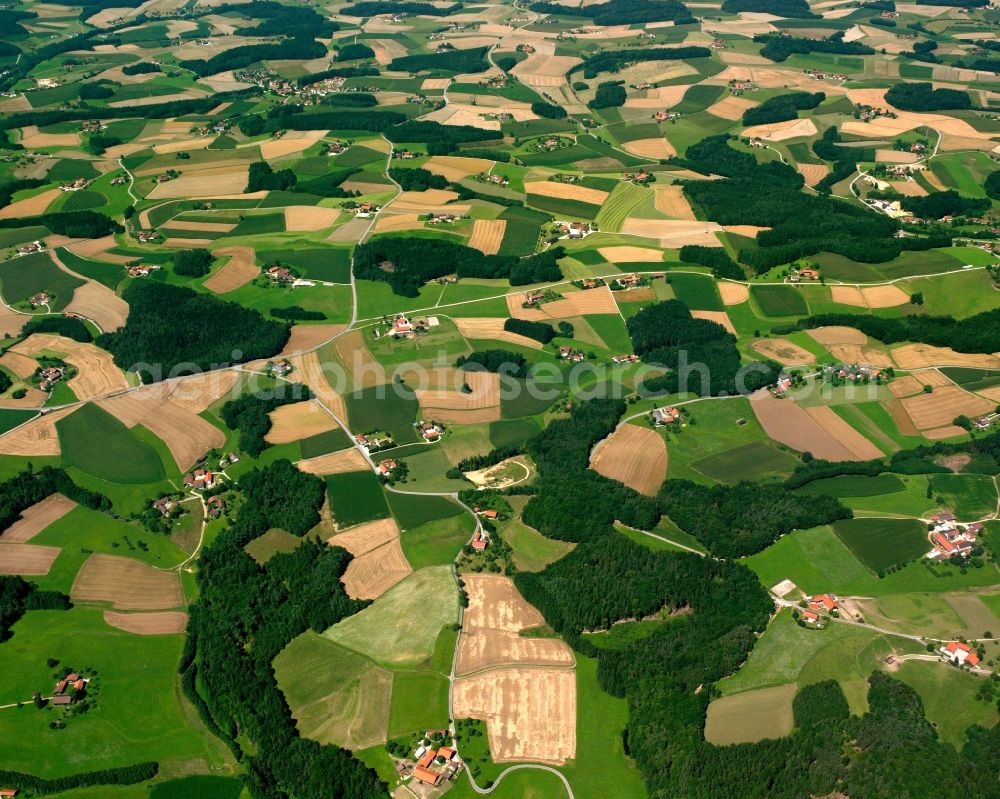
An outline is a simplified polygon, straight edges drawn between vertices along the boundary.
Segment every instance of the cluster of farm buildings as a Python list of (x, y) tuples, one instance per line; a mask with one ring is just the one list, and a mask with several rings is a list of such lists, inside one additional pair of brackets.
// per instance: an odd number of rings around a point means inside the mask
[(983, 530), (983, 525), (977, 522), (966, 525), (957, 525), (954, 513), (941, 512), (932, 517), (933, 527), (930, 534), (932, 548), (926, 555), (927, 560), (946, 561), (954, 557), (965, 558), (969, 556), (976, 545), (977, 535)]
[[(411, 777), (415, 782), (430, 786), (438, 786), (443, 782), (454, 778), (460, 770), (462, 766), (457, 750), (449, 746), (441, 746), (435, 750), (431, 742), (424, 740), (414, 753), (414, 762), (402, 761), (397, 762), (396, 767), (397, 774), (404, 779)], [(428, 738), (432, 737), (428, 732)]]

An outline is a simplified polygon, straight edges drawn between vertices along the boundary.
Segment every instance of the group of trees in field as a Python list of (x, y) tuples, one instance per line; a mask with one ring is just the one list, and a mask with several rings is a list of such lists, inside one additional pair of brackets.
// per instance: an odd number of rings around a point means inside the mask
[(96, 238), (124, 232), (124, 227), (110, 217), (90, 210), (47, 213), (35, 216), (13, 218), (0, 220), (0, 229), (36, 226), (43, 226), (53, 233), (75, 238)]
[(843, 30), (826, 39), (803, 38), (792, 36), (785, 36), (775, 33), (759, 34), (754, 36), (754, 41), (763, 44), (760, 54), (773, 62), (784, 62), (792, 54), (806, 55), (813, 53), (840, 55), (873, 55), (876, 51), (871, 47), (858, 42), (843, 42)]
[(644, 380), (644, 389), (650, 392), (673, 393), (679, 391), (689, 391), (702, 396), (725, 394), (749, 393), (774, 382), (781, 370), (780, 365), (771, 361), (756, 361), (744, 367), (736, 343), (736, 337), (715, 322), (694, 318), (689, 308), (680, 300), (670, 300), (645, 307), (626, 322), (635, 353), (648, 365), (661, 367), (668, 370), (664, 375)]
[(328, 799), (331, 795), (352, 799), (383, 798), (388, 790), (375, 773), (343, 749), (301, 737), (275, 677), (272, 661), (294, 638), (308, 630), (319, 633), (369, 604), (346, 596), (341, 579), (352, 557), (342, 548), (328, 546), (317, 538), (304, 540), (292, 553), (275, 555), (260, 565), (244, 550), (246, 545), (276, 525), (300, 537), (318, 522), (324, 487), (321, 478), (299, 472), (288, 461), (278, 461), (262, 470), (243, 477), (237, 487), (243, 497), (235, 523), (223, 531), (201, 554), (197, 576), (198, 598), (192, 607), (180, 667), (182, 689), (207, 725), (226, 742), (246, 770), (244, 781), (252, 796), (294, 795), (300, 799)]
[(461, 2), (446, 6), (442, 6), (424, 2), (411, 2), (407, 0), (401, 0), (397, 3), (393, 0), (362, 0), (358, 2), (346, 4), (342, 12), (345, 16), (360, 17), (370, 17), (385, 14), (400, 14), (443, 17), (458, 13), (464, 8)]
[(389, 176), (399, 184), (403, 191), (425, 191), (429, 189), (445, 189), (448, 185), (447, 179), (440, 175), (435, 174), (421, 167), (413, 168), (403, 168), (395, 167), (388, 170)]
[(991, 208), (992, 204), (988, 198), (974, 198), (963, 196), (953, 189), (943, 190), (916, 197), (904, 196), (900, 198), (900, 205), (918, 218), (936, 220), (946, 216), (958, 216), (979, 215), (984, 213)]
[(276, 191), (289, 191), (294, 187), (297, 181), (297, 175), (290, 169), (286, 168), (276, 171), (265, 161), (258, 161), (250, 164), (248, 174), (248, 183), (244, 191), (246, 193), (251, 193), (263, 190)]
[(25, 337), (35, 333), (51, 333), (83, 343), (90, 343), (94, 338), (86, 325), (80, 318), (68, 316), (44, 316), (29, 319), (21, 329), (21, 336)]
[(516, 378), (526, 376), (528, 370), (527, 361), (523, 355), (503, 349), (476, 350), (466, 355), (459, 356), (455, 365), (460, 368), (477, 369), (495, 373), (503, 373)]
[(735, 280), (743, 280), (747, 277), (744, 271), (728, 254), (724, 248), (714, 247), (708, 247), (700, 245), (682, 245), (679, 254), (681, 262), (693, 263), (709, 267), (716, 278), (727, 278)]
[(45, 795), (98, 785), (135, 785), (153, 779), (159, 772), (159, 763), (148, 761), (127, 766), (82, 772), (51, 779), (46, 779), (22, 772), (10, 770), (0, 770), (0, 783), (7, 787), (27, 792), (32, 795)]
[(173, 258), (174, 271), (177, 275), (194, 278), (201, 277), (208, 274), (214, 259), (211, 252), (204, 248), (195, 248), (188, 250), (181, 250), (176, 253)]
[(26, 469), (0, 483), (0, 534), (12, 525), (24, 510), (56, 493), (60, 493), (80, 505), (96, 510), (106, 511), (111, 508), (110, 500), (102, 494), (78, 486), (63, 469), (50, 466), (45, 466), (35, 472), (30, 466)]
[(588, 107), (595, 110), (623, 106), (627, 97), (626, 91), (621, 81), (603, 83), (597, 87), (594, 98), (588, 103)]
[(894, 234), (899, 228), (899, 222), (862, 206), (849, 204), (827, 196), (808, 195), (802, 191), (803, 178), (795, 169), (779, 161), (758, 164), (752, 154), (735, 150), (729, 143), (731, 137), (724, 134), (709, 137), (688, 148), (684, 158), (673, 161), (704, 174), (722, 175), (726, 180), (686, 181), (682, 187), (686, 197), (710, 219), (721, 224), (748, 224), (770, 228), (756, 235), (756, 246), (742, 249), (737, 258), (758, 273), (822, 251), (833, 252), (860, 262), (878, 263), (890, 260), (905, 250), (921, 250), (949, 245), (950, 239), (943, 236), (911, 236), (896, 238)]
[(273, 426), (269, 414), (281, 406), (311, 399), (313, 395), (305, 385), (300, 383), (280, 383), (273, 388), (263, 392), (245, 394), (224, 404), (221, 410), (221, 418), (231, 430), (240, 430), (239, 449), (257, 458), (269, 445), (264, 438)]
[[(678, 47), (611, 50), (588, 57), (582, 64), (573, 69), (583, 69), (585, 79), (592, 79), (602, 72), (616, 73), (629, 64), (638, 62), (686, 60), (711, 57), (711, 50), (705, 47), (692, 45)], [(587, 7), (584, 11), (590, 11), (592, 7)]]
[(967, 91), (944, 88), (934, 88), (930, 82), (912, 83), (901, 82), (893, 84), (887, 91), (885, 97), (886, 102), (902, 110), (923, 112), (943, 110), (968, 109), (972, 107), (971, 98)]
[(322, 58), (328, 54), (325, 46), (310, 36), (301, 36), (272, 43), (247, 45), (226, 50), (208, 59), (197, 59), (180, 61), (180, 66), (193, 72), (200, 77), (211, 75), (224, 71), (241, 69), (260, 61)]
[(507, 318), (504, 323), (504, 330), (519, 335), (532, 339), (541, 343), (546, 344), (556, 336), (556, 332), (552, 325), (545, 322), (527, 320), (515, 318)]
[(604, 26), (667, 21), (679, 25), (695, 24), (696, 20), (687, 7), (678, 0), (646, 0), (642, 3), (631, 0), (608, 0), (607, 2), (584, 6), (570, 6), (552, 2), (535, 2), (529, 7), (536, 12), (562, 17), (578, 17), (590, 19), (597, 25)]
[(483, 71), (489, 68), (486, 58), (487, 47), (452, 50), (433, 53), (408, 55), (395, 58), (389, 64), (389, 70), (410, 72), (437, 71), (452, 73), (474, 73)]
[(791, 19), (800, 18), (800, 19), (819, 18), (817, 14), (813, 13), (805, 0), (724, 0), (720, 10), (727, 13), (738, 14), (742, 12), (767, 13)]
[(826, 96), (823, 92), (810, 93), (801, 91), (782, 94), (769, 98), (759, 105), (748, 109), (743, 114), (742, 121), (745, 126), (778, 122), (796, 119), (800, 110), (808, 110), (815, 109), (825, 100)]
[(523, 258), (514, 256), (484, 255), (474, 248), (444, 240), (394, 236), (383, 236), (359, 245), (354, 252), (354, 273), (356, 278), (389, 283), (395, 293), (402, 296), (417, 297), (420, 289), (426, 282), (453, 274), (459, 277), (477, 278), (508, 279), (513, 286), (561, 280), (562, 274), (557, 262), (565, 253), (562, 247), (554, 247), (544, 252)]
[[(112, 353), (116, 364), (127, 371), (139, 369), (145, 382), (163, 379), (175, 367), (182, 364), (205, 370), (272, 356), (281, 350), (289, 337), (289, 326), (283, 323), (266, 319), (257, 311), (186, 288), (155, 281), (143, 280), (129, 283), (122, 296), (131, 309), (125, 326), (114, 332), (104, 333), (96, 339), (97, 344)], [(155, 375), (152, 369), (162, 370)]]

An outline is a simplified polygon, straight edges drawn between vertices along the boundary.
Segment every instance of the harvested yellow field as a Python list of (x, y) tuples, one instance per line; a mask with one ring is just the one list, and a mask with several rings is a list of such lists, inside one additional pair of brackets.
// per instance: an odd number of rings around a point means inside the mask
[(824, 346), (837, 345), (863, 345), (867, 343), (867, 338), (865, 334), (854, 328), (839, 326), (828, 326), (811, 329), (806, 332), (819, 343)]
[(925, 431), (923, 432), (923, 436), (929, 440), (939, 440), (957, 437), (965, 437), (967, 433), (966, 429), (953, 425), (948, 425), (943, 427)]
[(628, 217), (623, 225), (621, 233), (658, 240), (661, 246), (668, 248), (677, 248), (686, 244), (717, 247), (723, 246), (715, 234), (723, 230), (721, 226), (713, 222), (677, 220), (651, 220)]
[(448, 425), (466, 425), (479, 424), (500, 421), (501, 417), (500, 405), (490, 407), (468, 410), (464, 409), (440, 408), (428, 406), (421, 406), (424, 413), (427, 417)]
[(751, 344), (751, 348), (762, 355), (784, 365), (797, 365), (813, 363), (816, 359), (811, 353), (795, 344), (784, 339), (766, 339), (757, 339)]
[(27, 315), (19, 313), (0, 303), (0, 337), (16, 337), (25, 323), (28, 319)]
[(458, 181), (471, 175), (483, 172), (490, 172), (495, 162), (486, 159), (435, 155), (430, 158), (423, 167), (429, 171), (442, 176), (451, 181)]
[(165, 248), (174, 249), (208, 248), (213, 244), (213, 239), (203, 238), (179, 237), (169, 237), (164, 240), (163, 245)]
[(397, 232), (411, 230), (423, 229), (425, 225), (420, 213), (384, 213), (379, 215), (375, 221), (374, 231), (378, 233)]
[(893, 307), (909, 303), (910, 297), (901, 289), (895, 285), (884, 285), (873, 287), (866, 287), (861, 290), (868, 307), (875, 309)]
[[(461, 392), (462, 382), (449, 388), (414, 388), (414, 392), (422, 408), (454, 410), (474, 410), (499, 407), (499, 377), (498, 373), (476, 371), (460, 372), (456, 370), (457, 378), (469, 386), (471, 393)], [(407, 380), (408, 385), (415, 386)]]
[(837, 360), (846, 363), (861, 363), (881, 367), (888, 367), (895, 366), (891, 357), (886, 351), (872, 346), (864, 345), (829, 345), (828, 349)]
[(435, 213), (449, 213), (461, 217), (469, 212), (469, 204), (453, 203), (459, 197), (455, 191), (431, 189), (422, 192), (414, 191), (402, 191), (389, 207), (395, 212), (405, 213), (409, 212), (422, 214)]
[(911, 164), (919, 161), (919, 155), (913, 152), (890, 149), (876, 149), (875, 154), (876, 161), (884, 163), (903, 164)]
[(457, 654), (456, 675), (464, 675), (479, 672), (487, 668), (508, 664), (573, 666), (575, 662), (572, 652), (562, 640), (555, 638), (534, 638), (520, 636), (521, 631), (543, 625), (545, 621), (541, 614), (523, 598), (509, 577), (485, 573), (471, 573), (461, 576), (470, 601), (464, 616)]
[(207, 149), (214, 139), (207, 136), (198, 138), (187, 139), (159, 144), (153, 147), (154, 152), (158, 154), (167, 154), (191, 150)]
[(77, 287), (74, 291), (72, 301), (66, 306), (65, 311), (92, 320), (102, 331), (112, 332), (124, 326), (130, 309), (126, 302), (107, 287), (89, 279), (84, 285)]
[[(526, 308), (522, 307), (525, 300), (525, 295), (520, 293), (506, 295), (506, 299), (508, 310), (508, 315), (513, 318), (523, 319), (531, 321), (535, 321), (548, 320), (549, 318), (545, 312), (539, 308), (535, 307)], [(0, 358), (0, 363), (3, 363), (2, 358)]]
[(655, 193), (655, 208), (669, 218), (690, 221), (695, 221), (695, 216), (688, 202), (683, 194), (682, 187), (678, 185), (670, 185), (662, 186), (656, 185), (654, 189)]
[(472, 233), (467, 246), (479, 250), (485, 255), (492, 255), (498, 253), (506, 228), (507, 220), (488, 220), (478, 219), (474, 221)]
[(805, 408), (811, 418), (819, 424), (821, 428), (849, 450), (854, 459), (861, 460), (868, 460), (882, 457), (882, 452), (873, 444), (856, 431), (830, 407), (825, 405)]
[(311, 350), (298, 355), (289, 356), (289, 360), (294, 368), (288, 379), (303, 383), (309, 388), (320, 403), (342, 419), (346, 419), (346, 408), (341, 395), (332, 387), (327, 375), (327, 370), (334, 365), (328, 364), (325, 369), (317, 351)]
[(441, 90), (446, 88), (450, 85), (451, 79), (449, 78), (426, 78), (421, 85), (421, 90), (425, 91), (430, 90)]
[(298, 469), (307, 473), (325, 476), (325, 475), (364, 470), (369, 468), (369, 464), (359, 450), (354, 447), (348, 449), (300, 461), (296, 464)]
[[(897, 378), (889, 383), (889, 390), (896, 398), (911, 396), (922, 392), (925, 385), (934, 387), (949, 386), (954, 384), (946, 376), (936, 370), (923, 370), (915, 374)], [(985, 395), (985, 392), (976, 392)]]
[(0, 364), (23, 380), (30, 378), (38, 367), (38, 362), (29, 356), (20, 353), (13, 349), (4, 353), (0, 358)]
[(55, 425), (57, 421), (73, 412), (78, 406), (47, 412), (8, 432), (0, 437), (0, 455), (35, 456), (58, 456), (61, 451)]
[(259, 144), (261, 155), (264, 160), (270, 160), (299, 153), (307, 149), (325, 136), (327, 131), (303, 131), (306, 135), (295, 137), (288, 135), (281, 138), (264, 141)]
[(598, 248), (600, 255), (607, 261), (611, 263), (663, 263), (664, 254), (661, 250), (635, 246), (610, 246)]
[(717, 283), (722, 300), (725, 305), (737, 305), (747, 301), (749, 297), (749, 290), (748, 285), (726, 281), (721, 281)]
[(677, 155), (676, 148), (665, 138), (660, 137), (636, 140), (625, 143), (622, 147), (626, 152), (639, 157), (657, 160), (670, 158)]
[(160, 571), (142, 562), (125, 557), (97, 554), (90, 556), (80, 569), (69, 592), (74, 601), (109, 603), (120, 610), (166, 610), (180, 607), (185, 604), (178, 574), (172, 571)]
[(525, 183), (525, 192), (529, 195), (534, 194), (540, 196), (573, 200), (596, 205), (601, 205), (607, 199), (609, 192), (589, 188), (575, 184), (566, 184), (553, 181), (534, 181)]
[(855, 286), (841, 286), (835, 285), (831, 287), (831, 297), (833, 302), (841, 304), (859, 307), (868, 307), (867, 303), (860, 289)]
[(329, 431), (338, 428), (336, 421), (315, 401), (305, 401), (282, 406), (268, 414), (273, 425), (265, 437), (267, 443), (278, 444), (288, 443)]
[(709, 113), (722, 119), (733, 121), (741, 119), (745, 111), (758, 105), (758, 103), (742, 96), (736, 96), (730, 95), (705, 109)]
[(811, 118), (759, 125), (748, 127), (743, 130), (742, 135), (746, 137), (757, 137), (767, 141), (777, 142), (799, 137), (816, 135), (817, 131), (815, 124)]
[(955, 418), (962, 414), (971, 418), (993, 411), (996, 404), (971, 394), (955, 385), (938, 387), (930, 394), (921, 394), (900, 400), (901, 404), (917, 429), (922, 431), (950, 425)]
[(707, 320), (715, 323), (723, 327), (731, 334), (736, 335), (736, 330), (726, 311), (713, 311), (695, 310), (691, 312), (693, 318)]
[(617, 480), (643, 494), (654, 496), (666, 478), (668, 457), (667, 448), (662, 436), (654, 430), (626, 423), (595, 448), (590, 466), (599, 473), (611, 479)]
[(570, 56), (545, 55), (536, 52), (510, 70), (521, 82), (534, 87), (555, 87), (566, 83), (566, 72), (583, 62), (579, 58)]
[(28, 198), (16, 201), (0, 209), (0, 220), (7, 219), (15, 219), (40, 215), (44, 213), (50, 204), (63, 193), (58, 189), (49, 189)]
[(359, 556), (375, 550), (400, 537), (400, 532), (393, 518), (387, 518), (366, 523), (350, 528), (333, 536), (327, 540), (329, 545), (342, 547), (355, 556)]
[(161, 635), (180, 634), (185, 631), (188, 618), (186, 613), (179, 611), (169, 611), (138, 613), (119, 613), (112, 611), (105, 611), (103, 615), (104, 620), (108, 625), (124, 631), (140, 635)]
[(187, 231), (210, 232), (229, 233), (236, 227), (236, 223), (208, 222), (196, 222), (176, 219), (166, 225), (168, 227), (173, 227)]
[(202, 412), (230, 392), (239, 380), (239, 374), (233, 370), (219, 370), (183, 377), (170, 382), (169, 386), (170, 392), (169, 397), (170, 401), (197, 414)]
[(79, 400), (88, 400), (128, 388), (128, 384), (123, 373), (113, 362), (112, 356), (108, 352), (88, 343), (82, 343), (57, 335), (35, 333), (11, 349), (24, 356), (31, 356), (47, 351), (62, 354), (68, 362), (78, 368), (78, 374), (67, 383)]
[(204, 281), (203, 285), (212, 291), (221, 294), (237, 289), (250, 282), (260, 274), (260, 270), (256, 265), (254, 252), (251, 248), (243, 246), (230, 246), (213, 251), (214, 257), (229, 256), (229, 260), (214, 274)]
[(470, 676), (457, 678), (454, 683), (453, 707), (455, 718), (476, 718), (486, 721), (491, 754), (495, 762), (526, 761), (561, 764), (576, 755), (576, 681), (572, 668), (500, 667)]
[(961, 366), (988, 369), (995, 369), (1000, 368), (1000, 358), (993, 355), (983, 354), (959, 353), (950, 348), (938, 347), (920, 343), (902, 345), (891, 350), (891, 354), (896, 363), (900, 368), (908, 370), (936, 366)]
[(30, 544), (0, 542), (0, 574), (8, 575), (37, 576), (47, 575), (53, 563), (61, 551), (59, 547), (42, 546)]
[(403, 553), (398, 536), (386, 544), (355, 558), (351, 561), (341, 579), (347, 594), (354, 599), (376, 599), (409, 575), (413, 570)]
[(61, 494), (55, 493), (22, 511), (19, 518), (4, 531), (0, 535), (0, 543), (4, 544), (17, 543), (27, 543), (50, 525), (77, 507), (76, 503)]
[(54, 134), (40, 132), (37, 126), (25, 126), (21, 131), (20, 143), (26, 150), (48, 147), (75, 147), (81, 144), (80, 134), (75, 132)]
[(806, 185), (812, 187), (819, 183), (829, 172), (829, 168), (824, 164), (813, 164), (800, 163), (796, 164), (797, 171), (803, 176)]
[(503, 327), (505, 319), (500, 318), (454, 318), (453, 320), (463, 336), (472, 339), (479, 339), (487, 341), (504, 341), (508, 343), (524, 346), (534, 349), (542, 349), (543, 345), (539, 342), (523, 336), (505, 331)]
[(206, 170), (184, 174), (172, 180), (157, 184), (149, 194), (147, 199), (173, 199), (208, 198), (220, 195), (231, 195), (238, 194), (247, 186), (249, 167), (245, 164), (218, 170), (218, 174), (205, 174)]
[(285, 226), (287, 232), (310, 232), (323, 230), (334, 225), (341, 213), (340, 209), (315, 206), (287, 206), (285, 210)]
[[(768, 436), (775, 440), (801, 452), (811, 452), (815, 457), (836, 462), (880, 457), (882, 453), (847, 424), (846, 438), (841, 438), (829, 429), (835, 427), (827, 415), (814, 416), (812, 412), (819, 409), (806, 409), (789, 399), (776, 399), (766, 392), (760, 392), (751, 398), (751, 407)], [(863, 451), (874, 452), (863, 458), (856, 453)]]
[(566, 293), (561, 300), (556, 300), (542, 305), (541, 310), (551, 318), (555, 319), (592, 314), (618, 314), (618, 309), (610, 290), (607, 286), (600, 286), (592, 289)]
[(129, 428), (141, 425), (147, 428), (165, 442), (178, 467), (183, 471), (192, 465), (210, 449), (225, 446), (225, 435), (219, 429), (201, 417), (180, 405), (170, 401), (168, 397), (169, 390), (157, 385), (147, 389), (130, 392), (99, 401), (98, 404)]
[(295, 325), (292, 329), (289, 339), (280, 355), (286, 357), (314, 349), (342, 332), (347, 325), (335, 323), (324, 324)]

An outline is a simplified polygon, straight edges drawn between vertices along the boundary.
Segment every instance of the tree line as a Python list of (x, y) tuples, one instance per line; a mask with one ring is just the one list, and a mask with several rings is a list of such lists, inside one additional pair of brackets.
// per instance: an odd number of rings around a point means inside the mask
[(111, 502), (107, 497), (99, 493), (78, 486), (63, 469), (46, 465), (36, 472), (30, 466), (26, 469), (0, 483), (0, 534), (17, 521), (24, 510), (56, 493), (60, 493), (80, 505), (94, 510), (107, 511), (111, 509)]
[(219, 415), (230, 430), (240, 430), (239, 448), (256, 459), (269, 445), (264, 439), (272, 426), (269, 414), (281, 406), (312, 399), (312, 392), (302, 383), (280, 383), (272, 389), (262, 392), (245, 394), (224, 404)]
[(935, 89), (930, 82), (912, 83), (901, 82), (893, 84), (887, 91), (885, 97), (886, 102), (902, 110), (923, 112), (941, 110), (968, 109), (972, 107), (971, 98), (967, 91), (944, 88)]
[(459, 356), (455, 363), (456, 367), (505, 374), (517, 378), (526, 377), (528, 369), (526, 360), (523, 355), (503, 349), (476, 350), (466, 355)]
[(552, 2), (535, 2), (530, 6), (531, 10), (541, 13), (564, 17), (579, 17), (592, 19), (595, 24), (602, 26), (667, 21), (672, 21), (676, 25), (684, 25), (693, 24), (697, 21), (686, 6), (678, 0), (646, 0), (640, 4), (630, 0), (608, 0), (608, 2), (583, 7), (579, 6), (570, 6)]
[(743, 114), (742, 121), (745, 126), (779, 122), (796, 119), (800, 110), (816, 109), (827, 97), (824, 92), (792, 92), (769, 98), (759, 105), (748, 109)]
[[(588, 57), (582, 64), (573, 69), (583, 69), (585, 79), (590, 79), (602, 72), (617, 72), (628, 64), (656, 61), (688, 60), (711, 57), (711, 50), (703, 46), (688, 45), (677, 47), (611, 50)], [(590, 12), (593, 7), (586, 7), (583, 11)]]
[(843, 31), (839, 31), (828, 39), (805, 38), (775, 34), (758, 34), (753, 37), (754, 42), (764, 44), (759, 54), (775, 62), (783, 62), (793, 54), (806, 55), (813, 53), (844, 55), (873, 55), (876, 51), (872, 48), (859, 42), (843, 42)]

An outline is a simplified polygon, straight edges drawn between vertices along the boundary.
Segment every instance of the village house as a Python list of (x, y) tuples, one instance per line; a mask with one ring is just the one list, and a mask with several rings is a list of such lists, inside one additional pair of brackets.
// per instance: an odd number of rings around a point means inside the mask
[(18, 789), (6, 788), (0, 788), (0, 799), (6, 799), (16, 797), (19, 793)]
[(820, 621), (820, 617), (818, 613), (810, 610), (802, 610), (801, 616), (804, 622), (811, 625), (818, 625)]
[(954, 513), (943, 511), (931, 517), (933, 527), (930, 537), (933, 548), (925, 555), (926, 559), (941, 561), (949, 560), (953, 557), (965, 558), (969, 556), (976, 545), (978, 533), (982, 531), (983, 525), (977, 522), (961, 527), (956, 523)]
[(175, 507), (176, 503), (171, 501), (169, 497), (163, 497), (153, 502), (153, 508), (160, 512), (162, 516), (169, 517), (173, 508)]
[(51, 300), (50, 296), (47, 292), (43, 291), (37, 293), (30, 298), (29, 302), (32, 307), (39, 307), (48, 304)]
[(372, 214), (377, 213), (380, 209), (380, 207), (366, 202), (358, 205), (353, 210), (357, 218), (369, 218)]
[(221, 496), (212, 496), (207, 501), (207, 514), (210, 519), (217, 519), (225, 510), (225, 503)]
[(447, 213), (434, 213), (428, 221), (430, 224), (434, 225), (444, 223), (454, 223), (458, 218), (457, 216)]
[(113, 186), (119, 186), (124, 185), (129, 181), (125, 175), (118, 175), (112, 179), (111, 184)]
[(671, 406), (665, 406), (653, 410), (651, 415), (655, 425), (667, 425), (678, 421), (681, 415), (680, 410)]
[(625, 290), (636, 288), (642, 286), (646, 278), (638, 273), (626, 274), (615, 279), (615, 287)]
[(401, 150), (394, 150), (393, 155), (393, 159), (406, 160), (411, 160), (417, 157), (417, 153), (406, 149)]
[(33, 241), (20, 246), (17, 249), (18, 256), (23, 256), (42, 251), (45, 248), (41, 241)]
[(808, 604), (812, 610), (830, 612), (840, 610), (835, 597), (831, 595), (822, 594), (813, 596), (808, 598)]
[(127, 274), (131, 277), (144, 277), (149, 275), (153, 271), (161, 269), (160, 265), (150, 264), (134, 264), (126, 267)]
[(652, 175), (643, 170), (632, 173), (623, 173), (623, 179), (637, 185), (644, 185), (652, 181)]
[(44, 391), (50, 391), (55, 384), (64, 377), (64, 372), (62, 368), (54, 367), (49, 367), (41, 368), (38, 372), (39, 387)]
[(792, 376), (786, 373), (780, 373), (774, 385), (771, 390), (772, 395), (776, 397), (784, 397), (792, 385)]
[(496, 520), (499, 515), (497, 510), (491, 509), (481, 509), (478, 507), (474, 507), (474, 512), (478, 515), (491, 520)]
[(203, 468), (200, 468), (191, 473), (186, 474), (183, 481), (185, 486), (194, 489), (211, 489), (215, 484), (215, 475), (210, 471)]
[(490, 174), (484, 173), (480, 173), (476, 178), (481, 182), (485, 182), (500, 186), (505, 186), (509, 185), (509, 179), (503, 175), (491, 173)]
[(268, 361), (265, 365), (265, 371), (271, 375), (277, 377), (282, 377), (290, 373), (293, 369), (292, 365), (286, 358), (281, 361)]
[(524, 305), (527, 307), (533, 307), (540, 303), (546, 294), (542, 291), (530, 291), (525, 293), (525, 300)]
[(403, 315), (398, 315), (393, 320), (391, 330), (391, 335), (396, 338), (407, 338), (415, 335), (416, 329), (413, 323)]
[(371, 435), (357, 434), (355, 440), (361, 449), (367, 454), (379, 451), (395, 446), (392, 438), (388, 436), (382, 437)]
[(85, 188), (90, 182), (84, 178), (78, 178), (72, 181), (60, 184), (60, 190), (66, 192), (78, 191)]
[(559, 356), (561, 359), (576, 363), (583, 361), (585, 357), (583, 353), (569, 346), (560, 346), (559, 351)]
[(267, 268), (265, 273), (272, 282), (279, 284), (286, 284), (294, 282), (295, 277), (288, 268), (276, 264)]
[(136, 238), (141, 243), (147, 243), (154, 242), (157, 238), (157, 233), (153, 230), (141, 230), (136, 232)]
[(398, 467), (397, 461), (393, 459), (387, 459), (380, 462), (378, 466), (378, 471), (382, 476), (389, 477), (394, 470)]
[(438, 441), (444, 432), (444, 428), (434, 423), (426, 423), (422, 422), (418, 423), (420, 435), (427, 441)]
[(768, 146), (763, 140), (758, 137), (751, 137), (748, 143), (750, 147), (757, 149), (764, 149)]
[(476, 551), (483, 551), (488, 547), (489, 539), (482, 531), (477, 530), (474, 535), (471, 544), (472, 548)]
[(620, 365), (636, 363), (640, 360), (638, 355), (632, 354), (625, 355), (620, 355), (612, 356), (611, 360), (613, 364)]
[(660, 122), (673, 120), (679, 118), (682, 114), (675, 112), (670, 112), (662, 110), (655, 113), (652, 117), (655, 121)]
[(980, 661), (979, 657), (972, 649), (970, 645), (957, 641), (950, 641), (940, 647), (938, 651), (949, 661), (958, 666), (967, 665), (973, 668), (977, 667)]

